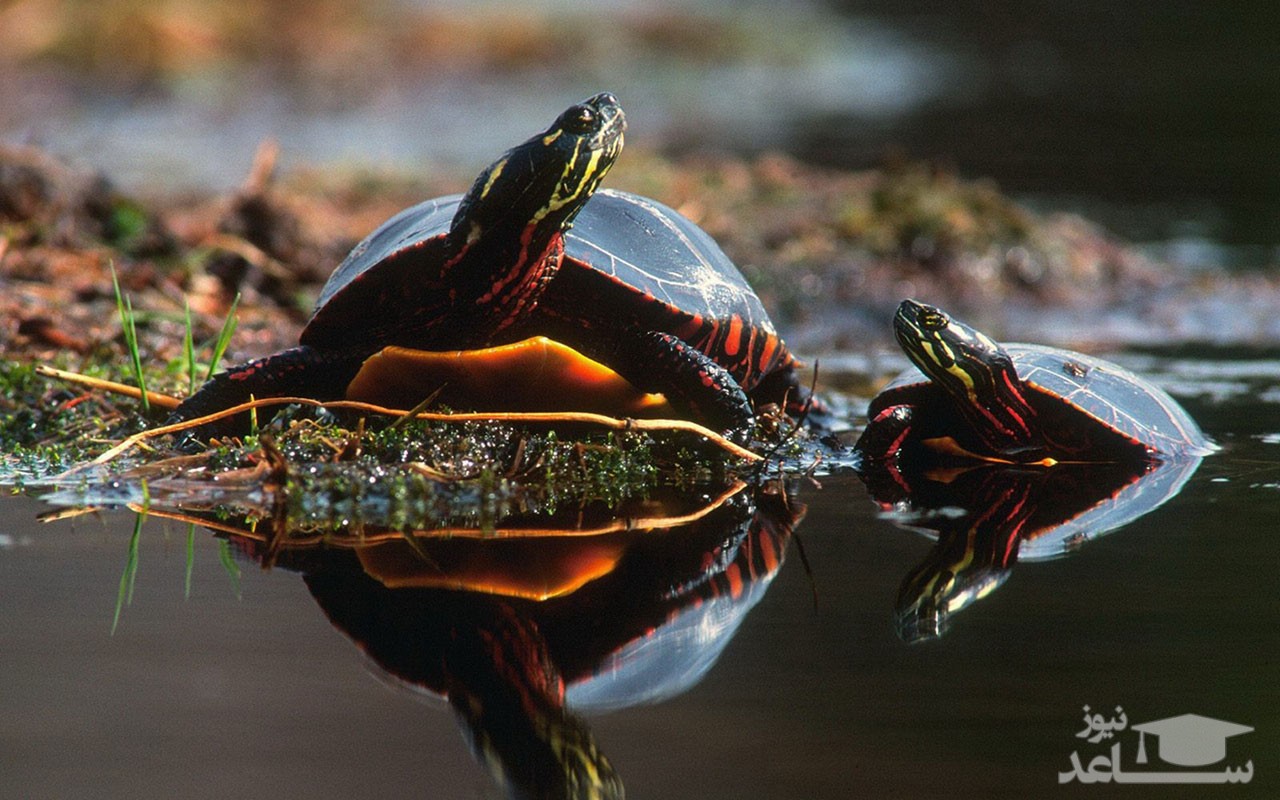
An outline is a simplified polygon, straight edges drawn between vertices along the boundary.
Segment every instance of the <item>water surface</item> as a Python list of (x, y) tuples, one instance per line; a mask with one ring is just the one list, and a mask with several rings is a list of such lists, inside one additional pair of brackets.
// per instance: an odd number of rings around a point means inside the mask
[[(795, 497), (809, 509), (796, 531), (813, 571), (807, 575), (793, 543), (781, 568), (701, 683), (661, 702), (583, 716), (632, 797), (818, 798), (926, 795), (1013, 797), (1117, 793), (1110, 786), (1058, 787), (1072, 752), (1106, 752), (1077, 738), (1084, 704), (1110, 715), (1121, 705), (1131, 724), (1193, 712), (1255, 727), (1228, 742), (1228, 765), (1254, 764), (1252, 783), (1233, 789), (1126, 786), (1125, 796), (1274, 796), (1280, 783), (1280, 705), (1274, 667), (1280, 644), (1274, 536), (1280, 531), (1280, 363), (1273, 359), (1132, 357), (1127, 360), (1175, 391), (1223, 451), (1206, 459), (1177, 496), (1150, 513), (1058, 559), (1017, 564), (1000, 587), (953, 615), (943, 637), (908, 645), (899, 636), (893, 608), (903, 577), (927, 556), (933, 543), (884, 519), (853, 474), (796, 482)], [(0, 505), (0, 677), (0, 797), (494, 797), (502, 795), (472, 756), (448, 705), (393, 684), (329, 623), (299, 575), (280, 566), (268, 573), (242, 559), (237, 579), (220, 562), (218, 539), (197, 531), (190, 598), (184, 598), (186, 526), (149, 519), (141, 535), (136, 587), (113, 635), (112, 620), (135, 517), (118, 511), (48, 523), (34, 521), (48, 506), (18, 495)]]

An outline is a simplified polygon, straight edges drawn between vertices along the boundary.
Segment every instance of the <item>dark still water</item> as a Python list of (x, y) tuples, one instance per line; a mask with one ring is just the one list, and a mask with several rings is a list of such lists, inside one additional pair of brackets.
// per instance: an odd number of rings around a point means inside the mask
[[(1007, 571), (975, 569), (1001, 542), (942, 552), (933, 542), (882, 517), (856, 476), (823, 477), (821, 489), (799, 480), (788, 509), (808, 512), (792, 531), (777, 497), (728, 502), (679, 534), (629, 535), (626, 559), (612, 561), (597, 580), (559, 598), (515, 603), (524, 616), (434, 586), (391, 597), (386, 586), (417, 580), (374, 558), (279, 552), (274, 570), (263, 571), (237, 547), (235, 567), (224, 565), (225, 545), (203, 528), (195, 532), (190, 598), (184, 598), (188, 527), (151, 517), (141, 531), (132, 601), (111, 631), (135, 517), (120, 512), (37, 524), (49, 507), (26, 497), (5, 498), (0, 516), (0, 797), (501, 797), (503, 793), (471, 754), (461, 730), (483, 730), (494, 753), (505, 747), (493, 718), (535, 717), (586, 752), (593, 743), (632, 797), (762, 798), (1091, 796), (1275, 796), (1280, 790), (1280, 691), (1274, 675), (1280, 640), (1275, 538), (1280, 525), (1280, 360), (1129, 359), (1171, 389), (1224, 450), (1203, 461), (1177, 496), (1118, 530), (1085, 529), (1058, 541), (1071, 555), (1042, 561), (1032, 539)], [(974, 597), (955, 599), (942, 636), (907, 644), (894, 614), (906, 576), (943, 561), (974, 580)], [(1179, 760), (1175, 735), (1144, 735), (1148, 764), (1137, 764), (1138, 724), (1198, 714), (1253, 728), (1231, 737), (1209, 767)], [(1058, 784), (1075, 754), (1086, 775), (1114, 752), (1117, 746), (1128, 778), (1156, 771), (1210, 774), (1251, 766), (1247, 786)], [(653, 612), (640, 600), (662, 569), (674, 576), (711, 557), (726, 563), (706, 585), (670, 583), (670, 593), (695, 600)], [(545, 657), (561, 673), (578, 716), (547, 711), (533, 664)], [(410, 674), (422, 685), (448, 685), (469, 723), (442, 699), (401, 686)], [(504, 653), (505, 672), (474, 658), (480, 651)], [(519, 764), (533, 768), (543, 759), (535, 746)], [(714, 535), (706, 522), (718, 514), (730, 523)], [(802, 542), (812, 575), (803, 568), (793, 538)], [(403, 680), (392, 680), (374, 661), (393, 666)], [(1191, 750), (1213, 746), (1197, 733)], [(1100, 717), (1086, 727), (1085, 705)], [(605, 545), (590, 557), (608, 562)]]

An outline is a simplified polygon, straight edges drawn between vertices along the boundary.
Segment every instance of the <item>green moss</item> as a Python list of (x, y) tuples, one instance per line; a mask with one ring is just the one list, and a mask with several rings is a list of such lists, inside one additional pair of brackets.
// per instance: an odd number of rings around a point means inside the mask
[[(283, 480), (283, 511), (291, 531), (319, 532), (360, 529), (366, 526), (397, 529), (452, 527), (489, 530), (506, 519), (531, 515), (543, 518), (592, 506), (612, 509), (669, 488), (684, 489), (726, 479), (731, 471), (723, 453), (688, 447), (684, 442), (644, 434), (585, 431), (570, 439), (554, 432), (504, 424), (452, 423), (417, 420), (394, 427), (378, 418), (348, 427), (295, 418), (299, 412), (288, 410), (263, 433), (232, 444), (221, 444), (205, 452), (197, 480), (207, 480), (211, 498), (221, 497), (228, 484), (217, 485), (213, 475), (256, 474), (266, 465), (271, 476), (262, 478), (263, 486)], [(152, 482), (152, 492), (162, 492), (163, 482)]]
[(16, 483), (61, 472), (109, 445), (104, 444), (118, 429), (110, 424), (104, 415), (95, 412), (95, 403), (36, 374), (34, 365), (0, 359), (0, 483)]

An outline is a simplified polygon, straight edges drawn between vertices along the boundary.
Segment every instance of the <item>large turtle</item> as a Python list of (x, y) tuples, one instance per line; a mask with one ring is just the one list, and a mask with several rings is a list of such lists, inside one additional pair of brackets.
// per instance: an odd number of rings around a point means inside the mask
[[(751, 428), (754, 402), (787, 403), (794, 414), (807, 399), (794, 371), (799, 364), (778, 335), (761, 302), (732, 261), (706, 232), (675, 210), (655, 200), (626, 192), (601, 190), (586, 204), (566, 237), (562, 264), (531, 313), (493, 338), (494, 345), (543, 335), (612, 369), (641, 391), (659, 394), (694, 417), (740, 434)], [(416, 238), (431, 238), (444, 228), (462, 197), (439, 198), (403, 211), (395, 220), (412, 221)], [(556, 393), (556, 385), (546, 385), (540, 391)], [(502, 379), (520, 380), (529, 376), (513, 375)]]
[[(564, 251), (564, 234), (622, 149), (626, 118), (614, 95), (603, 93), (567, 108), (546, 131), (509, 150), (478, 176), (468, 193), (453, 208), (448, 224), (429, 236), (422, 236), (413, 216), (397, 215), (358, 245), (330, 277), (297, 347), (233, 367), (215, 376), (174, 411), (174, 420), (191, 419), (257, 397), (303, 395), (323, 400), (339, 398), (367, 356), (393, 345), (435, 351), (483, 346), (530, 312), (558, 269)], [(206, 428), (208, 434), (242, 429), (243, 419)]]
[[(760, 301), (733, 263), (703, 230), (671, 208), (639, 195), (606, 191), (587, 197), (616, 153), (616, 144), (602, 154), (572, 155), (565, 169), (590, 161), (582, 191), (572, 196), (581, 213), (560, 215), (564, 249), (542, 256), (534, 280), (527, 276), (531, 248), (513, 246), (546, 224), (537, 205), (526, 229), (507, 227), (506, 249), (472, 262), (471, 270), (496, 262), (509, 264), (506, 272), (468, 292), (453, 285), (466, 277), (460, 269), (444, 270), (425, 299), (408, 288), (422, 251), (469, 234), (459, 220), (472, 217), (502, 187), (502, 198), (511, 196), (510, 153), (483, 174), (467, 195), (435, 198), (402, 211), (369, 235), (336, 270), (322, 291), (315, 314), (301, 336), (302, 347), (230, 370), (220, 384), (253, 379), (257, 396), (284, 395), (289, 388), (324, 398), (342, 396), (363, 359), (389, 345), (431, 351), (509, 344), (526, 337), (546, 336), (608, 366), (642, 391), (662, 394), (679, 408), (742, 439), (754, 421), (753, 401), (785, 403), (795, 413), (807, 401), (794, 373), (798, 363), (777, 334)], [(178, 411), (184, 418), (228, 405), (249, 395), (242, 387), (235, 395), (216, 385), (202, 390)], [(546, 156), (537, 146), (564, 140), (560, 120), (552, 130), (514, 150)], [(508, 284), (518, 281), (530, 287), (512, 298)], [(431, 330), (431, 337), (405, 335), (404, 331)], [(412, 360), (396, 361), (395, 369), (412, 369)], [(469, 301), (458, 306), (454, 294)], [(528, 379), (517, 372), (511, 381)]]

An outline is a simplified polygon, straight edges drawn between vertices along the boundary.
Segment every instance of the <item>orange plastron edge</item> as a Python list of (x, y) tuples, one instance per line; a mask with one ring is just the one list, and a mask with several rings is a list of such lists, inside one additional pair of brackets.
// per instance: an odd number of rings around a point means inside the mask
[(555, 340), (540, 336), (501, 346), (474, 350), (436, 352), (389, 346), (367, 359), (346, 390), (346, 398), (409, 410), (438, 391), (433, 405), (474, 411), (579, 411), (623, 417), (668, 418), (675, 414), (663, 395), (642, 392), (610, 368)]

